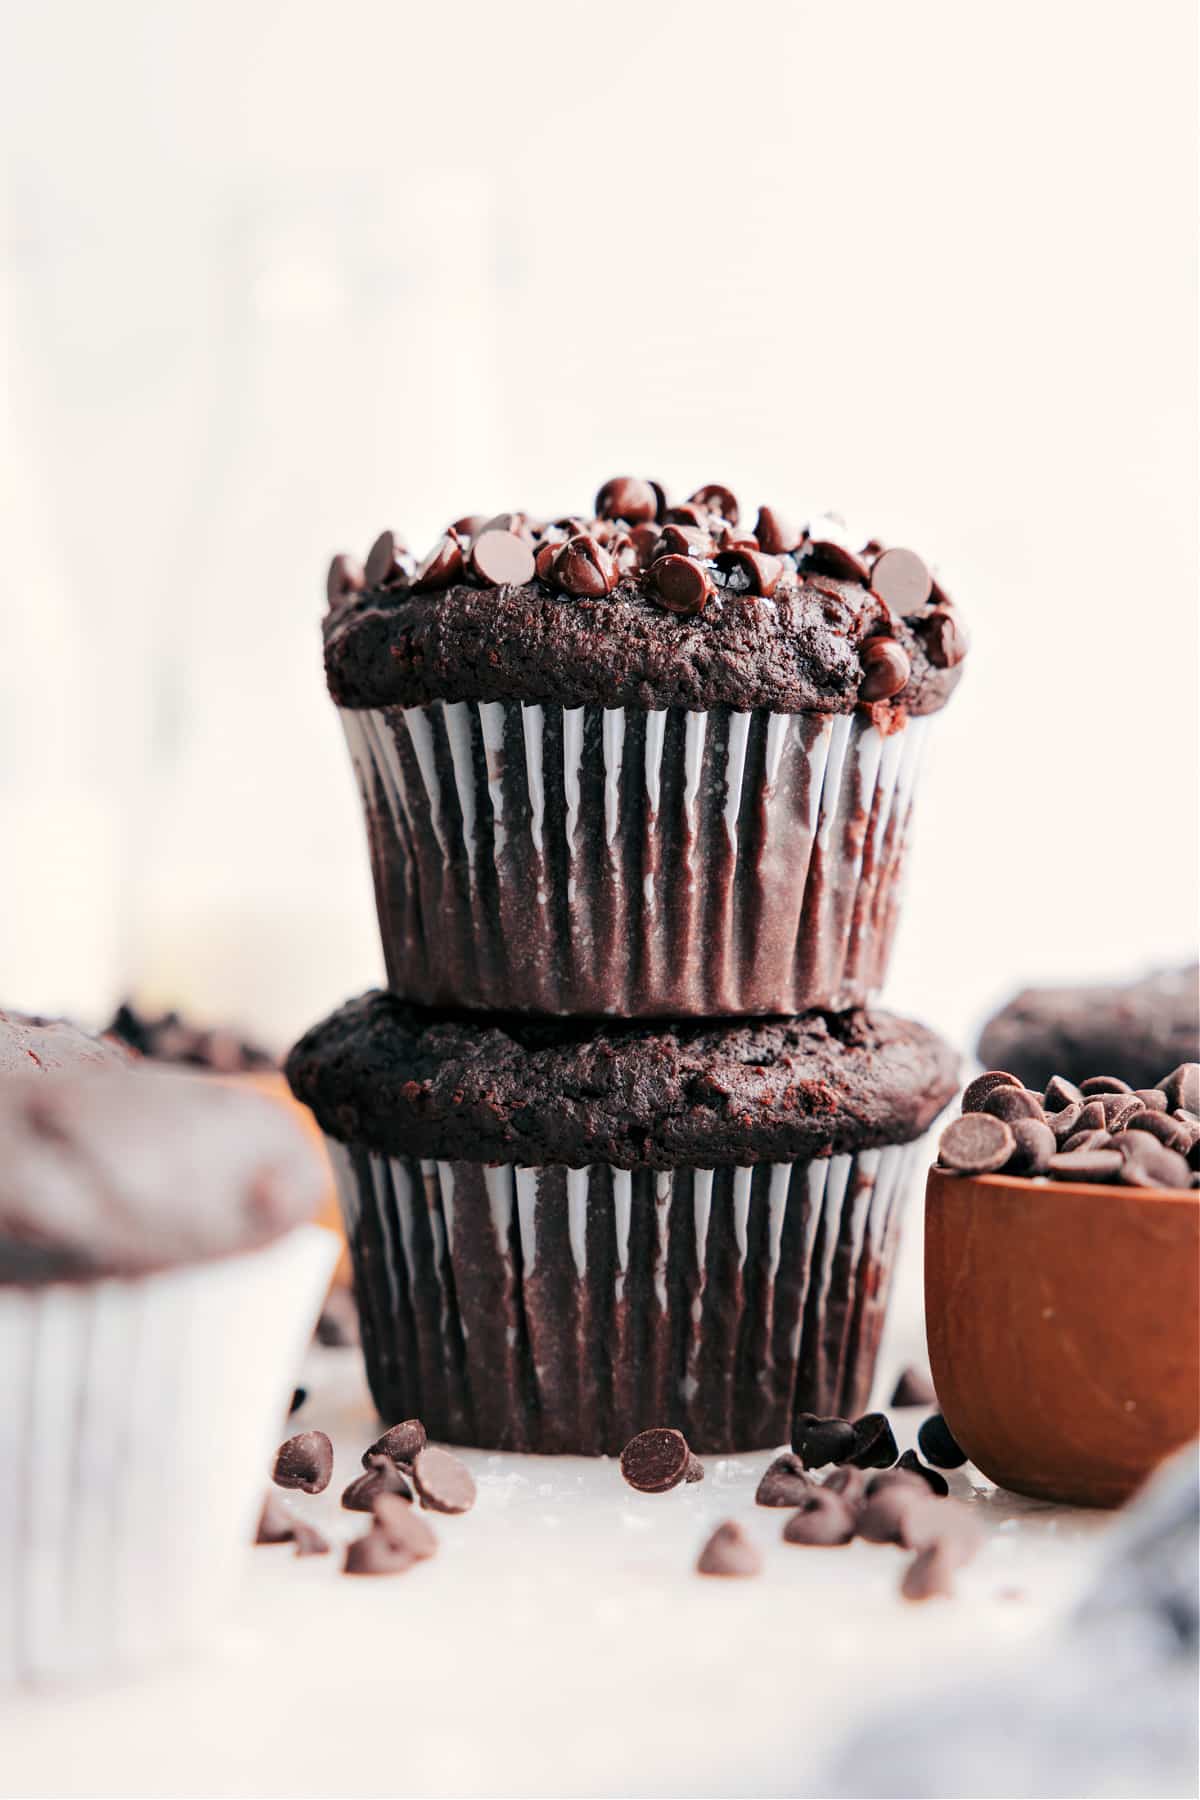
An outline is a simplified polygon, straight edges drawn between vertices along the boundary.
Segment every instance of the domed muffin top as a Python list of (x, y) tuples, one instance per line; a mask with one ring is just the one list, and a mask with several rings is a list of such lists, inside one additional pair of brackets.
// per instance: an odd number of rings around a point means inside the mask
[(110, 1040), (93, 1037), (71, 1022), (0, 1010), (0, 1076), (55, 1074), (74, 1069), (99, 1068), (129, 1068), (133, 1060), (130, 1051)]
[(834, 517), (793, 524), (771, 507), (761, 507), (751, 527), (729, 489), (711, 484), (674, 506), (656, 483), (622, 476), (602, 485), (591, 516), (539, 521), (523, 513), (458, 518), (419, 562), (395, 531), (382, 532), (362, 566), (342, 554), (329, 567), (324, 659), (330, 691), (338, 705), (355, 708), (467, 700), (660, 709), (669, 706), (845, 712), (863, 705), (885, 714), (934, 712), (944, 704), (960, 677), (967, 640), (955, 606), (917, 552), (856, 538)]

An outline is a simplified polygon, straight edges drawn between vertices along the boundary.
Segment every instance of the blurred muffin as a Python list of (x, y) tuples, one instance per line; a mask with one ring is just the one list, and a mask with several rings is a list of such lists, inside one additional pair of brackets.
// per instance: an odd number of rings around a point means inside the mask
[(70, 1021), (49, 1019), (0, 1009), (0, 1078), (23, 1075), (54, 1074), (67, 1070), (129, 1067), (131, 1059), (123, 1045), (92, 1037)]
[(1134, 1088), (1153, 1087), (1163, 1070), (1200, 1057), (1200, 969), (1195, 963), (1181, 968), (1156, 972), (1123, 984), (1032, 988), (1021, 991), (986, 1023), (979, 1040), (978, 1055), (986, 1068), (1009, 1071), (1030, 1088), (1043, 1089), (1055, 1074), (1078, 1084), (1100, 1069), (1122, 1079)]

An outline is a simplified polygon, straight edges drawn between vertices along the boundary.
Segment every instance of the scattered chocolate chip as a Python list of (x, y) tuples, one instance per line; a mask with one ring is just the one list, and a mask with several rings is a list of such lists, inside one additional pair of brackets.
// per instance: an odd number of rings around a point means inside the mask
[(784, 1453), (776, 1458), (768, 1467), (761, 1478), (755, 1494), (755, 1504), (766, 1507), (796, 1507), (806, 1496), (807, 1491), (812, 1485), (800, 1458), (793, 1453)]
[(927, 1406), (935, 1403), (936, 1397), (931, 1377), (924, 1371), (910, 1364), (901, 1372), (892, 1394), (890, 1404), (895, 1407)]
[(1058, 1147), (1054, 1132), (1042, 1119), (1024, 1118), (1012, 1122), (1010, 1126), (1015, 1146), (1012, 1156), (1004, 1166), (1004, 1173), (1031, 1179), (1045, 1173)]
[(993, 1070), (984, 1073), (977, 1077), (965, 1088), (962, 1099), (962, 1112), (966, 1114), (982, 1110), (984, 1101), (998, 1088), (1007, 1087), (1023, 1090), (1023, 1084), (1014, 1076), (1003, 1071)]
[(690, 1452), (684, 1478), (686, 1484), (695, 1484), (705, 1479), (705, 1472), (703, 1464), (699, 1458)]
[(1016, 1141), (1008, 1124), (988, 1114), (972, 1113), (964, 1115), (947, 1126), (939, 1142), (938, 1159), (941, 1166), (960, 1173), (981, 1174), (999, 1171), (1014, 1153)]
[(716, 558), (716, 567), (724, 576), (727, 590), (767, 598), (774, 594), (782, 572), (782, 565), (778, 558), (750, 549), (732, 549), (721, 552)]
[(955, 613), (945, 607), (937, 607), (928, 614), (922, 624), (929, 661), (936, 667), (946, 669), (955, 667), (965, 659), (969, 646), (969, 640), (961, 622)]
[(824, 1477), (820, 1485), (826, 1491), (841, 1496), (852, 1509), (856, 1508), (865, 1497), (868, 1478), (868, 1471), (849, 1465), (839, 1465)]
[(894, 1476), (901, 1473), (920, 1478), (936, 1497), (946, 1497), (949, 1493), (949, 1485), (941, 1474), (933, 1468), (922, 1464), (915, 1451), (908, 1449), (900, 1457), (894, 1470), (885, 1471), (874, 1478), (868, 1489), (876, 1483), (890, 1480)]
[(908, 1474), (870, 1488), (856, 1520), (858, 1535), (869, 1542), (899, 1545), (916, 1549), (918, 1538), (928, 1538), (928, 1526), (920, 1516), (935, 1505), (933, 1497), (924, 1483)]
[(704, 608), (711, 590), (710, 578), (702, 563), (689, 556), (670, 554), (658, 558), (651, 566), (650, 577), (656, 601), (665, 609), (680, 614), (697, 614)]
[(690, 503), (706, 512), (715, 512), (732, 525), (737, 525), (739, 516), (738, 503), (731, 490), (718, 484), (710, 484), (700, 488), (690, 496)]
[(1185, 1156), (1161, 1143), (1148, 1133), (1125, 1131), (1115, 1141), (1114, 1149), (1121, 1159), (1120, 1181), (1122, 1185), (1148, 1189), (1189, 1187), (1190, 1170)]
[(255, 1544), (274, 1544), (292, 1540), (295, 1534), (296, 1521), (275, 1493), (267, 1491), (256, 1531)]
[(271, 1477), (278, 1486), (313, 1494), (320, 1493), (329, 1485), (333, 1468), (333, 1450), (330, 1438), (322, 1431), (312, 1430), (290, 1437), (278, 1448)]
[(764, 506), (759, 509), (754, 534), (760, 548), (770, 555), (779, 556), (797, 549), (801, 541), (801, 533), (780, 513), (774, 509)]
[(335, 1286), (329, 1291), (315, 1330), (316, 1339), (321, 1346), (337, 1348), (356, 1347), (361, 1342), (358, 1310), (353, 1296), (347, 1287)]
[(933, 1598), (952, 1598), (954, 1591), (954, 1578), (958, 1565), (952, 1553), (942, 1544), (935, 1542), (918, 1551), (903, 1575), (900, 1591), (903, 1597), (912, 1602), (921, 1602)]
[(520, 586), (532, 580), (536, 571), (533, 549), (510, 530), (494, 529), (485, 529), (472, 543), (470, 555), (471, 570), (478, 580), (490, 586)]
[(374, 1459), (381, 1456), (386, 1457), (398, 1466), (410, 1468), (416, 1457), (426, 1445), (427, 1439), (425, 1428), (419, 1420), (409, 1419), (392, 1426), (364, 1452), (362, 1459), (364, 1468), (370, 1468)]
[(411, 1503), (414, 1494), (405, 1475), (389, 1456), (369, 1453), (364, 1460), (368, 1464), (366, 1472), (350, 1482), (342, 1494), (341, 1505), (346, 1510), (368, 1512), (373, 1511), (375, 1500), (384, 1494), (393, 1495), (404, 1501)]
[(300, 1557), (328, 1554), (330, 1547), (330, 1543), (321, 1532), (308, 1522), (296, 1520), (293, 1529), (293, 1535), (296, 1547), (295, 1554)]
[(1192, 1062), (1181, 1064), (1157, 1084), (1165, 1096), (1170, 1110), (1183, 1109), (1194, 1115), (1200, 1113), (1200, 1064)]
[(569, 540), (559, 553), (553, 564), (552, 579), (559, 588), (576, 597), (599, 598), (609, 593), (616, 584), (617, 572), (612, 556), (588, 535), (579, 535)]
[(698, 1573), (709, 1576), (724, 1577), (744, 1577), (757, 1575), (762, 1569), (762, 1555), (737, 1522), (728, 1520), (717, 1526), (701, 1550), (695, 1566)]
[(849, 1543), (855, 1535), (855, 1512), (843, 1497), (823, 1486), (811, 1490), (785, 1524), (782, 1535), (785, 1542), (816, 1547), (834, 1547)]
[(1002, 1086), (991, 1091), (983, 1102), (980, 1111), (1011, 1124), (1020, 1119), (1043, 1120), (1043, 1108), (1038, 1096), (1022, 1088)]
[(415, 1566), (417, 1559), (407, 1545), (392, 1543), (382, 1530), (374, 1526), (365, 1535), (352, 1541), (346, 1548), (343, 1569), (345, 1573), (356, 1575), (382, 1575), (403, 1573)]
[(1134, 1090), (1135, 1095), (1141, 1102), (1144, 1109), (1151, 1112), (1169, 1112), (1167, 1097), (1161, 1089), (1155, 1088), (1151, 1089), (1143, 1088)]
[(918, 1432), (918, 1443), (922, 1454), (930, 1465), (941, 1470), (953, 1470), (965, 1465), (968, 1457), (955, 1440), (943, 1416), (937, 1412), (923, 1422)]
[(596, 495), (595, 510), (597, 517), (603, 519), (620, 519), (631, 525), (654, 521), (658, 510), (658, 494), (651, 483), (637, 478), (626, 476), (614, 478), (604, 483)]
[(1056, 1178), (1068, 1181), (1103, 1184), (1114, 1182), (1122, 1170), (1122, 1158), (1117, 1151), (1105, 1148), (1061, 1151), (1051, 1159), (1048, 1172)]
[(1119, 1078), (1110, 1076), (1097, 1076), (1086, 1079), (1079, 1084), (1080, 1092), (1087, 1097), (1110, 1095), (1127, 1095), (1132, 1091), (1129, 1085)]
[(860, 700), (876, 702), (891, 698), (905, 688), (911, 673), (911, 665), (907, 652), (894, 640), (884, 637), (872, 637), (865, 642), (860, 651), (860, 659), (864, 672), (858, 691)]
[(297, 1386), (294, 1390), (289, 1409), (289, 1417), (295, 1414), (304, 1404), (307, 1398), (307, 1389)]
[(818, 1469), (833, 1463), (842, 1463), (850, 1458), (856, 1446), (855, 1429), (850, 1421), (834, 1417), (823, 1418), (803, 1412), (794, 1418), (792, 1428), (792, 1448), (806, 1470)]
[(883, 1413), (872, 1413), (863, 1416), (853, 1424), (854, 1445), (851, 1453), (844, 1460), (859, 1468), (868, 1469), (890, 1468), (897, 1460), (898, 1450), (889, 1420)]
[(412, 592), (440, 590), (449, 586), (461, 578), (464, 568), (463, 548), (457, 537), (448, 533), (427, 555), (418, 566), (411, 581)]
[(901, 547), (884, 550), (870, 569), (870, 585), (873, 592), (895, 613), (901, 615), (917, 611), (929, 600), (932, 589), (932, 578), (924, 561), (913, 551)]
[(368, 554), (365, 566), (365, 577), (370, 588), (383, 588), (407, 581), (413, 572), (413, 558), (398, 533), (386, 529), (377, 537)]
[(449, 1514), (458, 1514), (468, 1511), (475, 1503), (477, 1493), (475, 1481), (466, 1465), (448, 1450), (428, 1446), (416, 1455), (412, 1468), (414, 1483), (422, 1505), (426, 1509)]
[(1081, 1091), (1072, 1083), (1056, 1075), (1052, 1077), (1046, 1088), (1043, 1100), (1044, 1112), (1059, 1114), (1072, 1105), (1081, 1105), (1082, 1100)]
[(1078, 1122), (1083, 1112), (1082, 1102), (1073, 1102), (1059, 1112), (1048, 1115), (1047, 1122), (1060, 1148), (1078, 1128)]
[(332, 559), (327, 573), (326, 592), (329, 605), (333, 606), (347, 599), (350, 595), (362, 591), (365, 585), (365, 572), (358, 560), (340, 553)]
[(691, 1453), (682, 1433), (672, 1428), (658, 1427), (643, 1431), (628, 1442), (620, 1454), (620, 1471), (626, 1482), (640, 1492), (655, 1493), (668, 1491), (686, 1478)]
[(871, 573), (868, 564), (860, 557), (836, 540), (817, 536), (806, 541), (803, 554), (803, 575), (820, 574), (865, 586), (870, 586)]
[(376, 1527), (384, 1536), (393, 1549), (406, 1549), (416, 1561), (426, 1559), (436, 1554), (438, 1540), (431, 1527), (414, 1508), (395, 1495), (383, 1492), (376, 1498), (373, 1509)]

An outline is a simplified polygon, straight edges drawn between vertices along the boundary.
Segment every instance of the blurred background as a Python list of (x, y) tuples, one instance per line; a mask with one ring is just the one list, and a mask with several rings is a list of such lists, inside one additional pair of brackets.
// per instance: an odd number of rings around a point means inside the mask
[(419, 549), (461, 512), (580, 510), (609, 474), (652, 475), (681, 495), (710, 480), (797, 513), (828, 507), (931, 558), (966, 613), (974, 648), (930, 763), (889, 998), (962, 1037), (1019, 981), (1117, 973), (1191, 954), (1197, 918), (1195, 13), (1191, 1), (1018, 0), (1001, 9), (955, 1), (611, 0), (603, 9), (532, 0), (505, 7), (290, 0), (48, 0), (7, 6), (0, 66), (0, 505), (5, 513), (0, 723), (4, 879), (0, 884), (0, 998), (9, 1005), (102, 1017), (123, 990), (241, 1022), (280, 1043), (381, 972), (356, 794), (320, 664), (325, 563), (395, 524)]

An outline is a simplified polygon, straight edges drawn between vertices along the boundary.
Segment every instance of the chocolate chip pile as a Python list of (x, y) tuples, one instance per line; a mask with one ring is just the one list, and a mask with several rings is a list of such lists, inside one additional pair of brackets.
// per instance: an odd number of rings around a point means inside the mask
[(218, 1073), (233, 1073), (277, 1067), (277, 1060), (268, 1051), (227, 1028), (199, 1027), (185, 1020), (174, 1010), (155, 1015), (138, 1011), (131, 1002), (125, 1001), (119, 1007), (103, 1035), (116, 1038), (146, 1058), (208, 1069)]
[(482, 586), (522, 586), (537, 581), (545, 590), (577, 600), (593, 601), (630, 586), (659, 608), (681, 615), (698, 615), (713, 601), (769, 602), (782, 583), (804, 583), (827, 592), (831, 603), (845, 602), (845, 583), (862, 589), (875, 617), (861, 649), (862, 675), (858, 697), (867, 704), (890, 700), (904, 688), (911, 674), (909, 654), (890, 634), (902, 615), (921, 633), (930, 662), (943, 670), (959, 664), (967, 652), (966, 636), (952, 602), (920, 556), (905, 547), (886, 547), (874, 538), (856, 549), (840, 521), (831, 517), (798, 527), (772, 507), (760, 506), (753, 529), (741, 524), (738, 500), (726, 486), (704, 485), (681, 504), (673, 506), (659, 483), (626, 476), (606, 481), (595, 497), (593, 518), (567, 516), (546, 523), (521, 512), (458, 518), (420, 561), (394, 530), (381, 532), (362, 566), (346, 554), (334, 557), (326, 581), (330, 607), (339, 607), (360, 594), (421, 594), (464, 583)]
[(961, 1116), (943, 1131), (937, 1162), (942, 1169), (974, 1175), (991, 1173), (1157, 1189), (1187, 1189), (1200, 1183), (1200, 1063), (1181, 1064), (1152, 1088), (1133, 1089), (1119, 1077), (1093, 1076), (1077, 1086), (1055, 1075), (1042, 1094), (1027, 1090), (1016, 1077), (998, 1069), (981, 1075), (964, 1090)]

